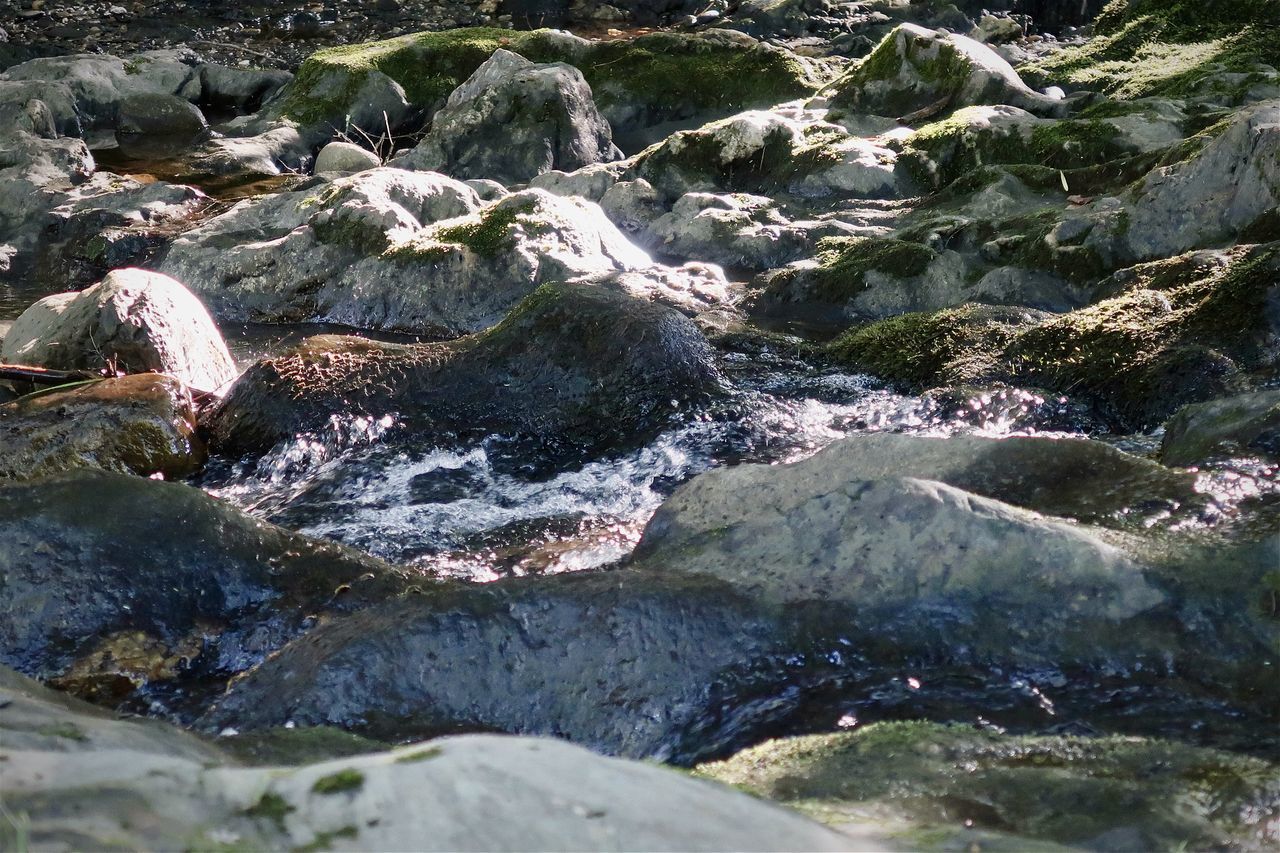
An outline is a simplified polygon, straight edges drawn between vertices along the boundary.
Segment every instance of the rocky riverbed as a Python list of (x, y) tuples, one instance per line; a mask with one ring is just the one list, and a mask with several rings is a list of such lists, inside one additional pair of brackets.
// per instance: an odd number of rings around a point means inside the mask
[(26, 0), (0, 5), (0, 830), (5, 849), (1274, 849), (1280, 836), (1280, 10), (1275, 2), (963, 3), (837, 0), (433, 3), (83, 4)]

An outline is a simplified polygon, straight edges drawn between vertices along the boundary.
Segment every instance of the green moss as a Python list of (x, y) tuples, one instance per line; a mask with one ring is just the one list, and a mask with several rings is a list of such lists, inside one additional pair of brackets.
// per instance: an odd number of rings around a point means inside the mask
[[(385, 253), (389, 259), (422, 260), (448, 256), (459, 246), (484, 258), (494, 257), (509, 246), (510, 230), (513, 225), (536, 210), (535, 202), (519, 205), (493, 205), (477, 214), (441, 223), (427, 229), (407, 242), (392, 247)], [(536, 227), (536, 222), (526, 219), (530, 227)]]
[(1221, 0), (1211, 3), (1195, 0), (1114, 0), (1100, 15), (1095, 25), (1096, 36), (1084, 45), (1061, 51), (1038, 64), (1022, 69), (1024, 75), (1036, 82), (1065, 81), (1073, 85), (1105, 91), (1121, 98), (1137, 98), (1149, 95), (1184, 96), (1193, 91), (1206, 75), (1217, 71), (1250, 72), (1260, 63), (1280, 65), (1280, 0)]
[(312, 787), (312, 792), (323, 795), (328, 795), (361, 789), (364, 783), (364, 774), (352, 768), (347, 768), (316, 780)]
[(579, 67), (602, 107), (627, 106), (662, 114), (692, 115), (714, 109), (729, 113), (754, 106), (766, 106), (812, 92), (823, 81), (811, 77), (809, 68), (784, 51), (761, 46), (745, 47), (683, 34), (660, 33), (576, 47), (544, 30), (521, 32), (490, 28), (468, 28), (406, 35), (389, 40), (324, 49), (306, 59), (284, 94), (278, 112), (303, 124), (340, 121), (370, 71), (380, 71), (402, 85), (410, 102), (428, 109), (441, 102), (499, 47), (512, 50), (535, 62), (562, 61)]
[(313, 841), (305, 845), (294, 848), (292, 853), (313, 853), (330, 849), (337, 838), (353, 839), (358, 837), (358, 829), (354, 826), (349, 825), (330, 832), (319, 832)]
[(387, 744), (332, 727), (322, 726), (289, 728), (278, 728), (255, 732), (246, 732), (234, 738), (224, 739), (223, 748), (244, 763), (255, 765), (301, 765), (332, 759), (386, 750)]
[(54, 737), (81, 742), (88, 741), (88, 736), (78, 726), (70, 722), (63, 722), (42, 726), (36, 730), (39, 735), (47, 737)]
[(767, 742), (725, 761), (699, 766), (696, 773), (796, 807), (833, 824), (891, 814), (914, 824), (919, 832), (966, 826), (1012, 833), (1031, 839), (1086, 846), (1105, 833), (1122, 830), (1137, 835), (1134, 844), (1147, 849), (1249, 845), (1268, 838), (1273, 831), (1266, 823), (1280, 804), (1280, 772), (1276, 766), (1257, 759), (1143, 738), (1017, 737), (969, 727), (916, 722), (876, 723), (850, 732)]
[(846, 332), (827, 346), (826, 353), (837, 362), (913, 388), (922, 388), (937, 384), (954, 385), (976, 381), (991, 373), (1000, 355), (1020, 331), (1040, 319), (1037, 313), (1019, 309), (976, 305), (966, 305), (933, 313), (910, 313), (874, 322)]
[(297, 810), (291, 805), (281, 796), (269, 790), (261, 796), (257, 803), (245, 810), (244, 814), (252, 818), (270, 820), (283, 831), (287, 815)]
[(1280, 273), (1280, 245), (1234, 249), (1222, 263), (1197, 253), (1135, 267), (1124, 274), (1126, 292), (1076, 311), (1033, 323), (1033, 312), (974, 306), (923, 314), (908, 314), (853, 329), (828, 346), (829, 355), (841, 362), (914, 387), (975, 382), (1004, 382), (1053, 390), (1095, 402), (1117, 426), (1132, 430), (1160, 423), (1181, 405), (1227, 394), (1242, 372), (1262, 370), (1268, 363), (1267, 295)]
[(1103, 120), (1068, 120), (1049, 122), (1033, 122), (1026, 125), (984, 126), (980, 123), (989, 108), (974, 107), (960, 110), (948, 119), (923, 127), (908, 140), (899, 161), (916, 181), (927, 186), (942, 187), (980, 167), (991, 165), (1026, 165), (1058, 170), (1074, 170), (1096, 167), (1132, 154), (1116, 127)]
[[(927, 247), (913, 242), (892, 238), (831, 237), (821, 240), (817, 257), (818, 267), (795, 275), (787, 273), (778, 276), (771, 282), (768, 294), (776, 299), (791, 300), (801, 297), (808, 301), (843, 304), (866, 289), (866, 275), (872, 271), (881, 272), (899, 278), (912, 278), (923, 274), (937, 255)], [(797, 286), (805, 292), (795, 293)]]
[(428, 747), (428, 748), (417, 750), (400, 755), (395, 759), (396, 763), (415, 763), (430, 760), (443, 755), (443, 749), (439, 747)]

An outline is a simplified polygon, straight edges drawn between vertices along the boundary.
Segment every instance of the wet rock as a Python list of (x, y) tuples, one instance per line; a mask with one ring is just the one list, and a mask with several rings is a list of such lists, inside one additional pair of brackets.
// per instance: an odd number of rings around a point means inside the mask
[(204, 446), (195, 436), (195, 413), (188, 390), (170, 376), (138, 375), (100, 381), (66, 390), (54, 390), (33, 394), (0, 406), (0, 479), (29, 479), (78, 468), (90, 468), (179, 480), (195, 472), (204, 460)]
[(322, 428), (334, 416), (394, 416), (419, 433), (500, 432), (525, 435), (575, 453), (631, 441), (662, 424), (673, 409), (716, 393), (720, 382), (711, 349), (692, 322), (673, 309), (608, 287), (585, 284), (547, 284), (522, 301), (501, 323), (486, 332), (442, 344), (396, 345), (337, 335), (310, 338), (288, 353), (257, 363), (243, 375), (205, 424), (215, 445), (224, 453), (264, 452), (279, 440)]
[(831, 825), (858, 824), (875, 815), (891, 833), (896, 826), (909, 838), (930, 838), (942, 850), (977, 845), (985, 849), (1034, 849), (1043, 844), (1064, 844), (1073, 849), (1154, 849), (1175, 846), (1263, 849), (1280, 841), (1280, 835), (1266, 817), (1280, 807), (1280, 768), (1265, 760), (1166, 741), (1133, 737), (1012, 736), (972, 727), (905, 722), (880, 723), (848, 732), (771, 741), (723, 761), (699, 766), (697, 775), (737, 786), (759, 796), (789, 804)]
[(236, 369), (224, 342), (204, 306), (180, 282), (161, 274), (135, 268), (113, 271), (96, 286), (78, 293), (55, 294), (38, 302), (21, 315), (5, 337), (0, 356), (7, 362), (70, 370), (77, 369), (99, 370), (108, 367), (130, 373), (153, 371), (168, 374), (199, 390), (217, 390), (235, 378)]
[(457, 335), (489, 328), (542, 283), (651, 266), (650, 259), (613, 228), (594, 205), (533, 189), (511, 194), (481, 208), (474, 189), (438, 174), (378, 168), (307, 190), (246, 202), (175, 240), (158, 267), (191, 285), (221, 318), (272, 322), (309, 320), (344, 323), (360, 327)]
[(316, 158), (314, 169), (315, 173), (355, 173), (379, 167), (381, 163), (380, 158), (372, 152), (355, 144), (346, 142), (330, 142), (322, 148)]
[(1166, 425), (1161, 447), (1161, 458), (1166, 464), (1184, 466), (1196, 465), (1216, 459), (1259, 456), (1274, 459), (1280, 458), (1280, 391), (1271, 390), (1190, 405), (1178, 411)]
[(197, 687), (246, 669), (309, 625), (317, 613), (352, 608), (397, 592), (404, 584), (385, 564), (332, 543), (315, 541), (256, 520), (192, 487), (97, 471), (76, 471), (0, 488), (0, 662), (88, 697), (115, 705), (141, 688), (181, 681), (189, 692), (179, 701), (196, 701)]
[[(948, 612), (950, 640), (1009, 660), (1133, 654), (1140, 643), (1125, 636), (1124, 626), (1165, 604), (1168, 596), (1146, 579), (1139, 565), (1089, 529), (1074, 527), (934, 481), (893, 476), (867, 480), (822, 454), (787, 467), (746, 465), (704, 473), (674, 492), (650, 521), (635, 554), (640, 570), (697, 573), (723, 579), (750, 596), (778, 602), (822, 601), (855, 603), (862, 614), (883, 613), (887, 629), (908, 611), (929, 622)], [(922, 562), (921, 548), (932, 556)]]
[(1012, 66), (991, 49), (964, 36), (931, 30), (912, 24), (903, 24), (885, 37), (871, 54), (830, 86), (830, 101), (833, 109), (855, 114), (866, 113), (894, 117), (906, 117), (915, 113), (937, 114), (976, 104), (1007, 104), (1039, 113), (1055, 112), (1061, 103), (1037, 93), (1024, 83)]
[(537, 65), (510, 51), (499, 49), (450, 95), (444, 106), (434, 115), (429, 133), (413, 150), (394, 162), (402, 168), (438, 171), (460, 178), (490, 178), (506, 184), (521, 183), (552, 169), (571, 171), (589, 165), (619, 159), (622, 153), (613, 145), (611, 129), (594, 104), (590, 88), (577, 68), (562, 64)]
[(178, 96), (151, 93), (128, 96), (119, 103), (116, 121), (117, 132), (121, 134), (146, 135), (158, 135), (193, 139), (208, 130), (208, 123), (198, 107)]
[(27, 842), (41, 849), (121, 845), (150, 850), (235, 843), (256, 849), (420, 849), (441, 850), (602, 849), (769, 850), (798, 845), (812, 850), (882, 849), (885, 839), (867, 827), (839, 834), (792, 813), (721, 786), (655, 766), (606, 758), (556, 740), (478, 735), (440, 739), (392, 751), (294, 767), (241, 767), (221, 750), (161, 722), (114, 718), (5, 670), (0, 670), (2, 756), (13, 772), (6, 775), (6, 804), (22, 809)]
[[(505, 580), (483, 585), (436, 591), (368, 610), (318, 628), (239, 681), (199, 724), (213, 730), (232, 724), (244, 732), (294, 721), (298, 725), (332, 724), (375, 736), (385, 730), (402, 736), (469, 729), (556, 735), (609, 754), (683, 761), (724, 749), (789, 710), (778, 657), (790, 642), (785, 628), (718, 582), (673, 576), (645, 578), (628, 571)], [(404, 660), (429, 660), (430, 666), (404, 667)]]
[(78, 115), (85, 128), (115, 128), (122, 102), (132, 96), (176, 94), (193, 74), (192, 69), (163, 53), (156, 55), (143, 54), (126, 60), (118, 57), (93, 54), (37, 58), (7, 69), (2, 78), (12, 81), (37, 81), (61, 84), (67, 88), (74, 98)]

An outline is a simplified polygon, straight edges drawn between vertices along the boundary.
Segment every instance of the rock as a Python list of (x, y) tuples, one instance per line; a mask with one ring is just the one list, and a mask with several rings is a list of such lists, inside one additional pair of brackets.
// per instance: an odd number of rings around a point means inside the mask
[(220, 318), (237, 321), (279, 322), (324, 321), (366, 328), (457, 335), (489, 328), (542, 283), (651, 266), (649, 258), (613, 228), (595, 205), (533, 189), (511, 194), (481, 208), (474, 189), (441, 175), (383, 168), (348, 176), (314, 188), (245, 202), (177, 238), (161, 260), (158, 268), (190, 284)]
[(77, 369), (97, 370), (110, 366), (131, 373), (151, 371), (169, 374), (193, 388), (210, 391), (219, 389), (236, 377), (236, 368), (216, 326), (200, 301), (177, 281), (162, 274), (136, 269), (114, 270), (97, 285), (85, 291), (49, 296), (32, 306), (17, 319), (4, 340), (0, 358), (8, 362), (68, 370)]
[(576, 196), (599, 203), (604, 196), (620, 179), (628, 166), (625, 162), (593, 164), (567, 173), (559, 170), (551, 170), (538, 175), (529, 181), (529, 186), (547, 191), (553, 194), (563, 196)]
[(1232, 118), (1230, 125), (1190, 160), (1152, 172), (1135, 191), (1126, 220), (1112, 235), (1092, 237), (1093, 241), (1119, 240), (1124, 254), (1138, 261), (1172, 256), (1191, 249), (1217, 247), (1258, 226), (1280, 206), (1280, 163), (1273, 154), (1280, 142), (1280, 101), (1270, 101), (1247, 109)]
[(852, 731), (770, 741), (723, 761), (701, 765), (695, 773), (789, 805), (837, 827), (847, 823), (858, 825), (874, 814), (888, 832), (897, 827), (908, 838), (931, 838), (931, 848), (1038, 849), (1047, 844), (1061, 844), (1073, 849), (1155, 849), (1184, 844), (1196, 848), (1268, 846), (1280, 838), (1262, 816), (1280, 806), (1280, 767), (1258, 758), (1143, 737), (1012, 736), (988, 729), (914, 722), (865, 725)]
[(0, 488), (0, 663), (82, 695), (115, 705), (139, 689), (173, 683), (185, 685), (174, 701), (191, 703), (221, 679), (246, 669), (311, 624), (317, 613), (353, 608), (397, 592), (405, 583), (383, 563), (335, 544), (312, 540), (254, 519), (192, 487), (112, 473), (81, 470)]
[[(829, 456), (820, 455), (788, 466), (744, 465), (700, 475), (677, 490), (660, 508), (646, 528), (634, 555), (641, 570), (705, 574), (726, 581), (754, 598), (778, 602), (848, 602), (874, 622), (873, 612), (882, 614), (884, 629), (901, 624), (907, 611), (927, 623), (948, 612), (950, 642), (1003, 659), (1058, 659), (1082, 654), (1087, 661), (1133, 654), (1140, 643), (1124, 628), (1168, 600), (1165, 593), (1145, 578), (1141, 566), (1090, 530), (1071, 526), (934, 481), (895, 476), (864, 480)], [(920, 561), (921, 548), (928, 550), (930, 560)]]
[(126, 97), (119, 103), (116, 122), (117, 132), (121, 134), (170, 136), (194, 138), (208, 131), (207, 120), (197, 107), (186, 100), (175, 95), (149, 93)]
[(839, 233), (839, 226), (814, 222), (794, 223), (788, 220), (768, 197), (738, 193), (727, 195), (691, 192), (677, 200), (670, 211), (649, 224), (645, 231), (637, 236), (638, 241), (665, 255), (680, 258), (700, 258), (732, 268), (756, 270), (771, 268), (793, 260), (811, 251), (821, 238)]
[(1166, 425), (1160, 452), (1161, 460), (1170, 465), (1191, 466), (1222, 458), (1258, 456), (1270, 459), (1280, 459), (1280, 391), (1271, 390), (1189, 405), (1178, 411)]
[(197, 471), (204, 459), (204, 446), (195, 436), (196, 416), (188, 390), (168, 376), (138, 375), (100, 381), (68, 390), (53, 390), (27, 396), (0, 406), (0, 479), (30, 479), (77, 468), (90, 468), (179, 480)]
[[(55, 848), (74, 837), (76, 845), (95, 848), (123, 844), (140, 850), (237, 844), (256, 849), (295, 849), (308, 846), (327, 849), (520, 850), (534, 846), (547, 849), (768, 850), (798, 845), (811, 850), (886, 849), (886, 840), (870, 828), (858, 827), (844, 835), (731, 789), (656, 766), (601, 757), (558, 740), (477, 735), (445, 738), (376, 754), (293, 767), (242, 767), (220, 749), (159, 721), (114, 718), (7, 671), (0, 671), (2, 755), (13, 772), (6, 776), (6, 803), (22, 810), (28, 842), (38, 849)], [(220, 738), (219, 747), (239, 740)]]
[(838, 469), (848, 480), (876, 480), (895, 477), (911, 477), (936, 480), (965, 491), (1046, 514), (1071, 518), (1085, 523), (1108, 525), (1141, 525), (1143, 519), (1205, 502), (1197, 492), (1195, 477), (1121, 451), (1099, 441), (1031, 436), (992, 438), (968, 435), (939, 438), (888, 433), (872, 433), (852, 436), (834, 443), (819, 453), (812, 465)]
[(965, 36), (930, 30), (911, 24), (903, 24), (884, 38), (872, 53), (830, 86), (832, 109), (852, 113), (868, 113), (891, 117), (905, 117), (921, 111), (939, 112), (979, 104), (1006, 104), (1039, 113), (1054, 113), (1059, 103), (1027, 87), (1010, 64), (989, 48)]
[[(369, 735), (481, 730), (554, 735), (611, 755), (685, 762), (729, 748), (793, 708), (778, 659), (790, 643), (785, 622), (765, 615), (720, 583), (677, 576), (647, 577), (617, 571), (503, 580), (479, 586), (460, 586), (392, 602), (316, 628), (235, 684), (197, 725), (212, 732), (229, 725), (248, 732), (293, 721), (297, 725), (337, 725)], [(429, 661), (429, 665), (405, 667), (405, 660)]]
[(588, 85), (576, 68), (562, 64), (537, 65), (510, 51), (499, 49), (450, 95), (445, 105), (435, 114), (429, 134), (410, 152), (394, 162), (401, 168), (438, 171), (460, 178), (490, 178), (506, 184), (522, 183), (553, 169), (568, 171), (621, 158), (621, 153), (613, 144), (610, 126), (596, 108)]
[(550, 284), (527, 296), (500, 324), (486, 332), (442, 344), (396, 345), (349, 337), (321, 336), (308, 339), (291, 351), (257, 363), (242, 376), (205, 424), (217, 449), (225, 453), (263, 452), (280, 440), (323, 427), (333, 415), (382, 417), (391, 414), (420, 434), (481, 431), (523, 434), (576, 454), (635, 439), (662, 424), (673, 409), (717, 393), (720, 381), (711, 349), (692, 322), (673, 309), (628, 295), (624, 289), (583, 284)]
[(274, 95), (294, 77), (289, 72), (277, 69), (232, 68), (210, 63), (198, 66), (199, 102), (221, 109), (231, 109), (245, 114), (256, 113)]
[[(192, 75), (192, 69), (161, 52), (157, 55), (143, 54), (126, 60), (113, 56), (89, 54), (37, 58), (9, 68), (3, 72), (3, 79), (13, 81), (39, 81), (46, 84), (60, 84), (69, 90), (75, 101), (77, 113), (86, 128), (114, 128), (118, 121), (122, 102), (133, 96), (175, 95)], [(154, 114), (157, 104), (153, 103), (148, 109)], [(170, 113), (175, 116), (188, 114)]]
[(691, 34), (660, 32), (625, 39), (590, 41), (556, 30), (515, 31), (495, 28), (468, 28), (416, 33), (393, 40), (320, 50), (305, 60), (296, 77), (268, 107), (269, 117), (291, 119), (306, 126), (341, 127), (345, 116), (362, 109), (360, 87), (372, 74), (386, 75), (403, 88), (406, 102), (430, 113), (501, 47), (537, 63), (565, 63), (581, 69), (601, 112), (617, 136), (626, 136), (627, 150), (637, 150), (656, 140), (644, 131), (673, 121), (708, 120), (755, 107), (765, 107), (811, 93), (828, 75), (823, 63), (804, 59), (787, 50), (720, 30)]
[(969, 33), (970, 38), (980, 42), (996, 44), (1017, 40), (1023, 36), (1023, 27), (1012, 18), (988, 14), (982, 16), (974, 30)]
[(314, 168), (315, 174), (328, 173), (354, 173), (376, 168), (381, 165), (380, 158), (375, 153), (352, 143), (339, 141), (326, 144), (317, 155)]

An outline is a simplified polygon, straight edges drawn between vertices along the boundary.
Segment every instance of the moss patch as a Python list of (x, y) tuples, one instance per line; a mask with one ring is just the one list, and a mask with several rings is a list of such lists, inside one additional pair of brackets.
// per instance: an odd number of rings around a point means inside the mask
[(1127, 430), (1156, 425), (1182, 405), (1229, 393), (1247, 372), (1265, 368), (1268, 356), (1267, 299), (1280, 274), (1280, 244), (1237, 248), (1220, 260), (1198, 252), (1136, 267), (1114, 279), (1126, 287), (1125, 292), (1082, 309), (1019, 328), (1020, 323), (972, 306), (927, 314), (909, 314), (859, 327), (830, 344), (829, 353), (842, 362), (915, 387), (973, 381), (1002, 382), (1045, 388), (1099, 403), (1108, 419)]
[(245, 810), (244, 814), (252, 818), (269, 820), (282, 830), (283, 830), (287, 814), (297, 811), (295, 807), (290, 805), (281, 795), (268, 791), (261, 796), (257, 803)]
[(1266, 823), (1280, 805), (1280, 768), (1261, 760), (1143, 738), (1012, 737), (970, 727), (906, 722), (876, 724), (851, 732), (771, 741), (724, 761), (700, 766), (696, 773), (799, 808), (822, 820), (839, 823), (890, 811), (924, 828), (972, 826), (1067, 844), (1085, 844), (1111, 830), (1137, 836), (1131, 843), (1147, 849), (1201, 848), (1276, 841), (1274, 826)]
[(410, 752), (400, 755), (395, 759), (396, 763), (415, 763), (430, 760), (443, 755), (443, 749), (439, 747), (429, 747), (422, 749), (414, 750)]
[(1025, 76), (1040, 82), (1064, 81), (1076, 86), (1109, 92), (1119, 98), (1136, 98), (1150, 95), (1185, 96), (1208, 74), (1219, 70), (1250, 73), (1260, 63), (1280, 66), (1280, 0), (1112, 0), (1095, 21), (1096, 36), (1084, 45), (1064, 50), (1035, 65), (1022, 69)]
[(810, 68), (787, 52), (763, 46), (746, 47), (684, 34), (658, 33), (627, 39), (576, 46), (546, 30), (522, 32), (491, 28), (466, 28), (439, 32), (416, 33), (388, 40), (324, 49), (305, 60), (277, 108), (279, 114), (305, 124), (340, 120), (370, 71), (379, 71), (402, 85), (410, 102), (428, 109), (441, 102), (499, 48), (512, 50), (535, 62), (566, 62), (579, 68), (591, 86), (601, 107), (628, 105), (661, 114), (690, 115), (715, 109), (729, 113), (755, 106), (766, 106), (812, 92), (822, 81), (811, 76)]
[(866, 274), (875, 271), (901, 278), (912, 278), (923, 274), (937, 254), (921, 244), (893, 238), (869, 238), (834, 237), (823, 239), (819, 244), (817, 259), (819, 266), (815, 269), (783, 273), (773, 278), (765, 296), (780, 301), (814, 301), (831, 304), (844, 304), (866, 289)]
[(364, 783), (364, 775), (359, 771), (351, 768), (347, 768), (316, 780), (312, 787), (312, 791), (317, 794), (328, 795), (361, 789)]
[[(431, 226), (408, 241), (392, 247), (385, 253), (389, 259), (416, 260), (447, 256), (459, 246), (485, 258), (492, 258), (510, 246), (510, 228), (536, 211), (536, 203), (530, 202), (522, 205), (492, 205), (479, 213)], [(534, 227), (537, 223), (526, 219)]]

